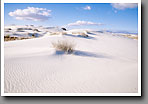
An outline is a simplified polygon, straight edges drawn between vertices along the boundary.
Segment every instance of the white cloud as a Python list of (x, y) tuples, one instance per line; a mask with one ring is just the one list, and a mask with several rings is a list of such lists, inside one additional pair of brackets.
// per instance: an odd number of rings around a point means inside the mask
[(68, 26), (75, 26), (88, 25), (104, 25), (100, 23), (96, 23), (88, 21), (77, 21), (74, 23), (69, 23)]
[(115, 8), (121, 10), (123, 10), (129, 8), (136, 8), (138, 6), (137, 3), (112, 3), (111, 5)]
[(9, 15), (13, 17), (15, 17), (15, 19), (22, 20), (27, 20), (40, 21), (49, 20), (47, 19), (51, 16), (50, 15), (51, 10), (47, 10), (46, 8), (38, 8), (32, 7), (28, 7), (25, 9), (18, 9), (12, 12), (9, 12)]
[(87, 5), (88, 6), (86, 6), (82, 9), (87, 10), (91, 10), (91, 7)]

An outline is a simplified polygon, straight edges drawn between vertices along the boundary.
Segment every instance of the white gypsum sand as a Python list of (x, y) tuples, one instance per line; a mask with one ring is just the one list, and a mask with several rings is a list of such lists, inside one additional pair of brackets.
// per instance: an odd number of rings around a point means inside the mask
[[(20, 40), (5, 42), (4, 45), (4, 89), (5, 93), (88, 93), (86, 92), (93, 93), (138, 93), (138, 41), (136, 40), (120, 36), (114, 36), (110, 34), (96, 32), (92, 32), (92, 34), (88, 34), (89, 37), (85, 38), (78, 35), (74, 35), (69, 33), (65, 35), (51, 35), (44, 37), (25, 40)], [(75, 44), (75, 51), (71, 54), (64, 54), (63, 52), (57, 51), (52, 47), (52, 42), (56, 41), (61, 39), (70, 41)]]

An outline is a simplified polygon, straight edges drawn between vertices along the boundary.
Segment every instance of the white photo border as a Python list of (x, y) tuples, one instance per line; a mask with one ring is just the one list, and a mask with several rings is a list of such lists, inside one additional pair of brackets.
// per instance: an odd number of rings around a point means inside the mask
[[(141, 96), (141, 64), (141, 0), (69, 0), (50, 0), (1, 0), (1, 92), (1, 96)], [(4, 34), (4, 3), (138, 3), (138, 93), (5, 93), (4, 90), (4, 36), (2, 34)]]

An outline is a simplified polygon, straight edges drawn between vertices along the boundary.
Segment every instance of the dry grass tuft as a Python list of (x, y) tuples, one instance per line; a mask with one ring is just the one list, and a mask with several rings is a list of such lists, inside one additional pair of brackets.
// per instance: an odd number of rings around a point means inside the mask
[(30, 39), (32, 38), (26, 37), (18, 37), (6, 35), (5, 37), (4, 35), (4, 41), (10, 41), (19, 40)]
[(73, 35), (77, 35), (75, 34), (79, 35), (83, 37), (88, 37), (87, 33), (83, 32), (72, 32)]
[(56, 42), (52, 42), (53, 47), (57, 50), (62, 51), (63, 51), (69, 54), (73, 52), (74, 50), (74, 46), (76, 46), (72, 43), (66, 40), (60, 40)]

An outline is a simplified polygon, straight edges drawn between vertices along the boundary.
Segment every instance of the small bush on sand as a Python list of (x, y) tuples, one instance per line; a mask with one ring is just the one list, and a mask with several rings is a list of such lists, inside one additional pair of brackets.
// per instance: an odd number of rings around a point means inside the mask
[(72, 32), (73, 35), (79, 35), (83, 37), (88, 37), (87, 33), (83, 32)]
[(7, 41), (18, 40), (18, 37), (13, 37), (15, 36), (11, 37), (9, 35), (5, 35), (7, 36), (4, 36), (4, 41)]
[(4, 38), (10, 38), (10, 35), (5, 35)]
[(72, 43), (66, 40), (60, 40), (56, 42), (52, 42), (53, 47), (57, 50), (61, 51), (65, 51), (64, 52), (69, 54), (73, 52), (74, 50), (74, 46), (76, 46)]

